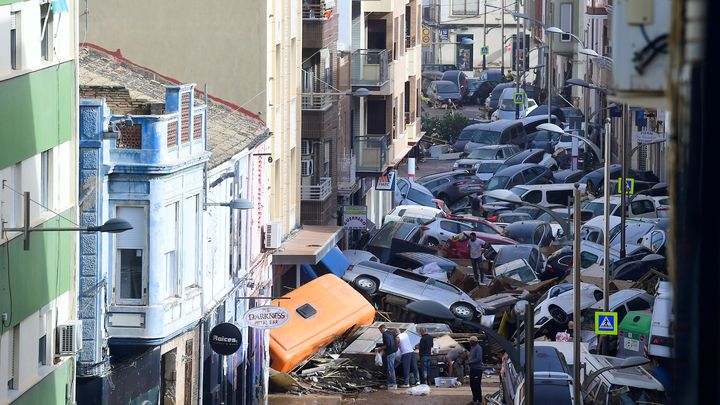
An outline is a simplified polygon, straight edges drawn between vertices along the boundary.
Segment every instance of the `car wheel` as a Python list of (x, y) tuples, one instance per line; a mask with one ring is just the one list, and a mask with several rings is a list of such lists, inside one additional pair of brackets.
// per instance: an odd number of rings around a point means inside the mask
[(562, 324), (566, 324), (568, 321), (568, 316), (566, 312), (561, 308), (560, 307), (555, 305), (548, 306), (548, 310), (551, 316), (557, 323)]
[(464, 303), (455, 303), (451, 308), (451, 312), (458, 317), (466, 320), (470, 320), (474, 318), (475, 314), (475, 309), (471, 305)]
[(377, 293), (378, 289), (378, 282), (374, 279), (369, 277), (365, 277), (361, 276), (356, 279), (354, 283), (356, 287), (370, 295)]
[(425, 244), (426, 246), (431, 247), (436, 247), (440, 244), (438, 240), (432, 237), (430, 237), (426, 240)]
[(596, 301), (600, 301), (603, 300), (604, 295), (602, 291), (598, 290), (597, 290), (593, 292), (594, 297)]

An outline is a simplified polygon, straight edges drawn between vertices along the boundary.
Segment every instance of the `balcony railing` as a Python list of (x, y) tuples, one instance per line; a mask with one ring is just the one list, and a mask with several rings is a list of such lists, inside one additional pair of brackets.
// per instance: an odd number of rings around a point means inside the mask
[(302, 18), (306, 20), (322, 20), (329, 19), (332, 14), (332, 9), (326, 9), (324, 4), (304, 4), (302, 11)]
[(357, 163), (354, 154), (349, 154), (340, 158), (338, 166), (338, 176), (337, 178), (338, 182), (337, 186), (338, 190), (338, 194), (344, 197), (349, 197), (357, 188), (356, 165)]
[(413, 34), (412, 36), (406, 36), (405, 39), (405, 47), (406, 49), (411, 48), (416, 46), (416, 38)]
[(389, 55), (388, 50), (368, 49), (360, 49), (353, 52), (352, 59), (352, 86), (373, 86), (382, 87), (389, 79), (388, 75), (389, 59)]
[(356, 172), (370, 172), (379, 173), (384, 171), (388, 163), (388, 151), (392, 141), (389, 134), (376, 135), (372, 134), (364, 136), (355, 137), (354, 142), (354, 148), (356, 155)]
[(301, 200), (306, 201), (323, 201), (329, 197), (332, 191), (332, 177), (320, 177), (320, 183), (316, 185), (301, 185)]
[(301, 98), (301, 106), (302, 110), (308, 110), (323, 111), (329, 109), (333, 102), (333, 95), (322, 93), (302, 93)]

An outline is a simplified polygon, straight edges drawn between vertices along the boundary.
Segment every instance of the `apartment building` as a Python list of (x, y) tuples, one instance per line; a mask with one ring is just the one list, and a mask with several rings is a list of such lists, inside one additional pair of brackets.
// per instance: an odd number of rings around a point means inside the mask
[(7, 228), (70, 228), (96, 225), (93, 218), (78, 219), (77, 208), (77, 113), (77, 2), (73, 0), (58, 2), (1, 0), (0, 5), (0, 181), (0, 217), (3, 229), (0, 242), (0, 404), (44, 404), (67, 403), (74, 401), (74, 369), (76, 354), (81, 346), (80, 335), (82, 327), (77, 321), (77, 248), (78, 232), (67, 231), (29, 232), (26, 239), (23, 233)]

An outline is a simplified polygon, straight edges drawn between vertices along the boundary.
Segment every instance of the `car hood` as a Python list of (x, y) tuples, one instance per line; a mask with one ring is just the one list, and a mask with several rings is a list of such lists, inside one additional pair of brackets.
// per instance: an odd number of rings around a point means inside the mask
[(455, 162), (459, 165), (474, 165), (474, 164), (482, 162), (482, 159), (460, 159)]

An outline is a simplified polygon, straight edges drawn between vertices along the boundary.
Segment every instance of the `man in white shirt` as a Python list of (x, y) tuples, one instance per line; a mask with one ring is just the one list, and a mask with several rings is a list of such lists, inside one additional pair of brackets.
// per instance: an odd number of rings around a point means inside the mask
[(470, 257), (472, 265), (475, 278), (477, 282), (484, 283), (484, 274), (481, 267), (482, 263), (485, 241), (477, 237), (477, 236), (473, 231), (469, 235), (469, 242)]
[(405, 388), (410, 387), (410, 374), (411, 368), (415, 379), (413, 385), (419, 385), (420, 381), (420, 377), (414, 348), (410, 341), (410, 338), (406, 330), (398, 335), (399, 341), (399, 351), (403, 368), (404, 383), (398, 387)]

